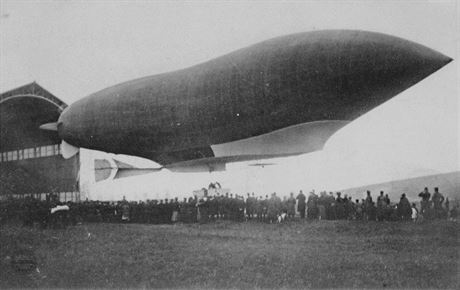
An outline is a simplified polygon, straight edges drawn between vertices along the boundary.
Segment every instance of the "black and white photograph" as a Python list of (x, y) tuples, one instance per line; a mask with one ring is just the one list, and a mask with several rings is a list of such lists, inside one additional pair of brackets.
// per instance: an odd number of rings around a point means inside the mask
[(460, 3), (455, 0), (330, 0), (284, 1), (62, 0), (0, 0), (0, 289), (396, 289), (460, 289), (460, 64)]

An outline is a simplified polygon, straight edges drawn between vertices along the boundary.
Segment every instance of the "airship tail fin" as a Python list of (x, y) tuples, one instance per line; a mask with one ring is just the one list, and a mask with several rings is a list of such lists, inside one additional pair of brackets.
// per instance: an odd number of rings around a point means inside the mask
[(61, 153), (63, 157), (63, 158), (68, 159), (74, 156), (75, 155), (79, 152), (79, 148), (72, 145), (62, 140), (61, 145)]

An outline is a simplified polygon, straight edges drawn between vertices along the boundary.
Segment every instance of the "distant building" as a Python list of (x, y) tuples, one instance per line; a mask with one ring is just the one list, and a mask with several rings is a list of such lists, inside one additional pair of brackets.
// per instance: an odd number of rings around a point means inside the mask
[(0, 94), (0, 199), (4, 199), (9, 196), (19, 198), (29, 195), (43, 199), (51, 192), (59, 195), (60, 200), (79, 200), (79, 175), (80, 163), (78, 154), (66, 161), (60, 154), (60, 139), (57, 132), (41, 130), (39, 126), (46, 123), (57, 121), (62, 111), (66, 108), (66, 104), (34, 82)]

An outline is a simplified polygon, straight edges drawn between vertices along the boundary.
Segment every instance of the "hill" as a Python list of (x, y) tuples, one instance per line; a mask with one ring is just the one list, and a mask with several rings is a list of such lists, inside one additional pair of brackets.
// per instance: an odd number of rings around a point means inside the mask
[(398, 201), (402, 193), (406, 193), (406, 195), (410, 201), (419, 201), (418, 193), (423, 192), (424, 187), (428, 187), (430, 192), (434, 192), (434, 187), (438, 187), (440, 192), (451, 200), (455, 200), (460, 201), (460, 171), (453, 172), (433, 175), (430, 175), (418, 177), (375, 184), (341, 190), (341, 192), (353, 196), (353, 198), (364, 197), (366, 190), (370, 190), (374, 197), (382, 190), (386, 193), (388, 193), (392, 201)]

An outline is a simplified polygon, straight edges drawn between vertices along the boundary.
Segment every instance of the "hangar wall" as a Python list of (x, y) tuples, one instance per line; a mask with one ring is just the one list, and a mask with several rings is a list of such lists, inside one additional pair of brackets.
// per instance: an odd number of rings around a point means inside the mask
[(40, 130), (39, 126), (45, 123), (57, 121), (66, 104), (34, 82), (4, 93), (0, 94), (0, 199), (11, 197), (19, 198), (31, 195), (37, 198), (46, 198), (46, 194), (57, 194), (62, 201), (71, 200), (78, 201), (80, 197), (79, 188), (79, 175), (80, 163), (78, 154), (67, 161), (60, 154), (60, 140), (56, 132)]

